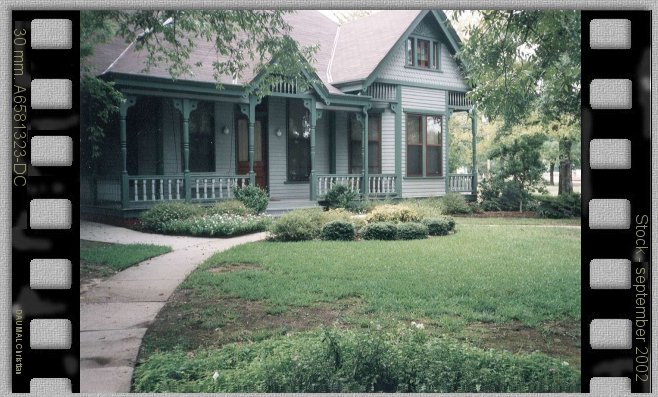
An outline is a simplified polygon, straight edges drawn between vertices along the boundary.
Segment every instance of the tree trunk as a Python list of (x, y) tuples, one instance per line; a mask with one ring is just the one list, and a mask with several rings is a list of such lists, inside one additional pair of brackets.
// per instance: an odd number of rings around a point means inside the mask
[(554, 184), (554, 171), (555, 163), (553, 162), (552, 161), (549, 165), (550, 182), (549, 182), (552, 187)]
[(573, 193), (572, 174), (572, 162), (571, 155), (572, 141), (568, 138), (564, 138), (559, 141), (559, 156), (560, 161), (559, 168), (559, 178), (558, 195), (569, 194)]

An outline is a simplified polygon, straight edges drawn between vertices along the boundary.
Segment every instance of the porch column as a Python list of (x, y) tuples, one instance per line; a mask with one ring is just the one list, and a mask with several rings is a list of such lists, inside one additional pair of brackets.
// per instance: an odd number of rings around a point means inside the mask
[(316, 102), (314, 98), (304, 99), (304, 106), (308, 109), (310, 116), (310, 161), (311, 165), (310, 178), (310, 200), (312, 201), (316, 200), (316, 187), (317, 183), (316, 178), (315, 149), (316, 151), (316, 126), (318, 115), (316, 108)]
[(127, 135), (126, 118), (128, 109), (136, 104), (136, 96), (128, 96), (122, 100), (119, 107), (120, 133), (120, 148), (122, 165), (121, 180), (121, 200), (122, 208), (126, 208), (128, 206), (129, 188), (129, 183), (127, 167)]
[(364, 106), (360, 114), (357, 114), (357, 118), (361, 123), (363, 128), (362, 133), (362, 147), (361, 151), (362, 157), (362, 167), (363, 189), (362, 193), (364, 197), (368, 197), (369, 193), (368, 156), (368, 110), (369, 106)]
[(249, 186), (255, 186), (255, 173), (254, 169), (255, 153), (255, 108), (257, 104), (257, 98), (252, 95), (249, 98), (248, 121), (248, 143), (249, 179)]
[(396, 85), (396, 102), (391, 104), (391, 108), (395, 115), (395, 172), (396, 176), (395, 183), (395, 191), (399, 198), (402, 196), (402, 130), (401, 132), (402, 124), (402, 112), (401, 89), (401, 85)]
[(444, 151), (443, 156), (445, 156), (445, 162), (446, 166), (443, 172), (445, 179), (445, 193), (450, 192), (450, 174), (449, 153), (450, 149), (449, 148), (449, 121), (453, 113), (453, 109), (448, 108), (446, 111), (445, 122), (444, 136), (445, 142), (445, 147)]
[(198, 101), (187, 99), (174, 99), (174, 107), (181, 112), (183, 119), (182, 144), (183, 144), (183, 161), (184, 183), (185, 197), (186, 201), (191, 201), (191, 182), (189, 166), (189, 116), (192, 111), (196, 110), (198, 103)]
[(475, 108), (472, 108), (471, 114), (472, 130), (472, 184), (471, 188), (472, 192), (472, 195), (477, 196), (477, 170), (476, 147), (477, 123), (477, 114)]

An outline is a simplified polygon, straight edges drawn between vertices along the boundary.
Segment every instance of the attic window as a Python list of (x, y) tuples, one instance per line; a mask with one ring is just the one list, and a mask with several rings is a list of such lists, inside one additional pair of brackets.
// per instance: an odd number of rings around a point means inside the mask
[(411, 67), (426, 69), (440, 70), (440, 55), (441, 47), (439, 42), (425, 38), (411, 36), (406, 40), (405, 55), (405, 62), (406, 66)]

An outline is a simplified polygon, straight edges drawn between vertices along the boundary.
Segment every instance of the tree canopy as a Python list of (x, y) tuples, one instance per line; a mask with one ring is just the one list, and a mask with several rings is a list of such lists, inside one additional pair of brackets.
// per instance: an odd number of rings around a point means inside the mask
[[(468, 82), (472, 88), (469, 97), (477, 104), (478, 110), (495, 122), (499, 120), (504, 124), (498, 134), (510, 134), (516, 125), (540, 123), (548, 137), (559, 142), (560, 156), (560, 193), (572, 192), (571, 178), (572, 148), (579, 138), (580, 114), (580, 17), (579, 11), (547, 10), (490, 10), (480, 12), (476, 21), (465, 28), (466, 39), (458, 55), (465, 66)], [(452, 17), (458, 19), (462, 12), (454, 12)]]

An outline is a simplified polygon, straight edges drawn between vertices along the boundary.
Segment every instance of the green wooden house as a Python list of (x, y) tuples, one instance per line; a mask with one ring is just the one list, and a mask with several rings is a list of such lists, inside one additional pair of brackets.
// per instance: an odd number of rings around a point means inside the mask
[[(83, 208), (122, 210), (126, 214), (165, 201), (207, 202), (230, 198), (234, 187), (253, 183), (268, 190), (272, 206), (293, 207), (316, 203), (336, 183), (349, 185), (366, 197), (420, 197), (441, 196), (450, 190), (474, 195), (477, 185), (476, 174), (448, 174), (449, 116), (458, 111), (474, 112), (465, 95), (468, 89), (460, 66), (454, 56), (461, 42), (444, 13), (436, 10), (399, 10), (381, 11), (340, 26), (316, 10), (305, 10), (287, 14), (286, 19), (293, 28), (291, 35), (303, 46), (318, 44), (313, 88), (302, 92), (295, 84), (274, 84), (271, 95), (260, 99), (246, 94), (244, 86), (257, 76), (245, 74), (240, 82), (226, 77), (221, 81), (223, 89), (217, 90), (210, 61), (193, 69), (193, 76), (172, 80), (165, 68), (155, 67), (144, 73), (144, 54), (119, 40), (98, 47), (93, 58), (94, 71), (115, 83), (127, 99), (121, 107), (116, 133), (108, 133), (103, 152), (102, 165), (93, 178), (81, 174), (81, 199)], [(214, 53), (210, 43), (200, 43), (191, 57), (191, 61), (204, 60)], [(472, 116), (473, 151), (475, 159), (476, 121)]]

